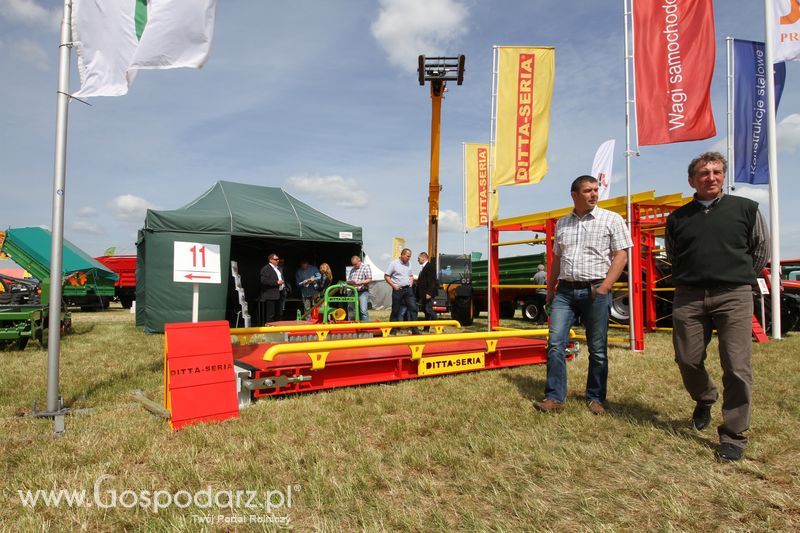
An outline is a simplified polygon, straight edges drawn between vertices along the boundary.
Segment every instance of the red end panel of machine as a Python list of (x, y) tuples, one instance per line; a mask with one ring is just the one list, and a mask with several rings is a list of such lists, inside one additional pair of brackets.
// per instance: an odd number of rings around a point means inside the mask
[(171, 413), (170, 427), (179, 429), (189, 424), (214, 420), (218, 421), (239, 417), (236, 383), (230, 339), (229, 324), (225, 321), (166, 324), (165, 329), (165, 360), (164, 369), (165, 391), (165, 406)]

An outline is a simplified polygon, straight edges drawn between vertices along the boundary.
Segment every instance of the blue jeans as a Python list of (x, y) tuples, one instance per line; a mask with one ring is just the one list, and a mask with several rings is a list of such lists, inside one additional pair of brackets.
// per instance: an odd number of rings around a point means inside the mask
[[(398, 290), (394, 290), (392, 294), (392, 308), (390, 321), (411, 321), (416, 319), (417, 313), (417, 304), (412, 287), (404, 287)], [(419, 329), (415, 327), (411, 329), (414, 334), (419, 334)]]
[[(359, 311), (359, 322), (365, 322), (369, 321), (368, 313), (369, 295), (369, 290), (365, 290), (358, 293)], [(348, 316), (350, 320), (354, 319), (354, 312), (353, 305), (348, 304)]]
[(597, 294), (592, 299), (592, 290), (567, 288), (559, 285), (551, 306), (549, 336), (547, 355), (547, 376), (545, 397), (565, 403), (567, 390), (566, 346), (569, 336), (569, 331), (577, 315), (581, 316), (585, 327), (589, 354), (589, 365), (586, 389), (586, 401), (605, 402), (606, 396), (608, 369), (607, 346), (608, 317), (611, 300), (610, 294)]

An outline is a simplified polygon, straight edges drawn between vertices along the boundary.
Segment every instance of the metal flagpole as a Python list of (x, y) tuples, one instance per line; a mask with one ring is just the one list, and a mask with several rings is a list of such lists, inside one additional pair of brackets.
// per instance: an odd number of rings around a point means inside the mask
[[(625, 71), (625, 94), (626, 148), (625, 152), (626, 164), (626, 216), (629, 235), (631, 232), (631, 222), (632, 218), (631, 207), (631, 157), (637, 154), (631, 148), (631, 113), (630, 106), (635, 100), (631, 98), (630, 68), (630, 60), (634, 57), (631, 47), (628, 23), (629, 18), (632, 14), (632, 4), (629, 11), (628, 0), (623, 0), (624, 23)], [(635, 316), (634, 309), (641, 303), (634, 301), (631, 283), (632, 276), (631, 267), (632, 262), (630, 253), (628, 259), (628, 280), (629, 324), (630, 350), (636, 351), (635, 326)], [(638, 253), (639, 243), (634, 243), (631, 253)]]
[(47, 410), (36, 415), (54, 418), (54, 433), (58, 436), (63, 435), (65, 428), (64, 417), (67, 411), (63, 406), (59, 393), (59, 364), (61, 329), (63, 241), (66, 161), (68, 108), (70, 98), (69, 93), (69, 80), (71, 36), (71, 20), (72, 0), (64, 0), (64, 9), (61, 30), (56, 116), (56, 128), (53, 187), (51, 256), (50, 269), (49, 312), (48, 333)]
[(463, 209), (463, 235), (462, 254), (466, 256), (467, 215), (467, 187), (466, 183), (467, 179), (466, 156), (466, 143), (462, 141), (462, 187)]
[(773, 22), (771, 14), (770, 0), (764, 0), (765, 16), (765, 41), (766, 61), (768, 69), (767, 76), (767, 106), (769, 181), (769, 207), (771, 240), (770, 244), (771, 250), (771, 282), (770, 287), (771, 293), (772, 337), (777, 340), (781, 339), (780, 272), (780, 244), (778, 186), (777, 142), (776, 126), (774, 68), (773, 59), (774, 55), (773, 44)]
[(489, 160), (488, 179), (487, 210), (488, 219), (487, 226), (487, 241), (488, 245), (487, 268), (487, 331), (491, 331), (492, 303), (491, 290), (492, 268), (492, 248), (491, 235), (493, 219), (492, 205), (495, 188), (493, 182), (493, 170), (496, 156), (495, 143), (497, 92), (498, 62), (498, 46), (494, 44), (493, 49), (492, 84), (491, 95), (489, 151), (490, 155)]
[(735, 66), (733, 52), (733, 45), (734, 39), (729, 36), (726, 39), (727, 61), (727, 148), (728, 174), (727, 193), (729, 194), (735, 189), (734, 178), (735, 180), (734, 147), (733, 141), (734, 131), (734, 114), (733, 110), (734, 102), (734, 72)]

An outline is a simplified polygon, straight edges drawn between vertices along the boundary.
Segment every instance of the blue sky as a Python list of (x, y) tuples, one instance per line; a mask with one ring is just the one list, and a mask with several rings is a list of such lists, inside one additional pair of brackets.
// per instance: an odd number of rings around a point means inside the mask
[[(492, 45), (551, 45), (556, 47), (556, 78), (548, 155), (549, 173), (539, 185), (500, 189), (500, 217), (569, 206), (568, 185), (575, 176), (589, 172), (596, 148), (606, 139), (617, 139), (612, 196), (624, 194), (624, 94), (622, 1), (500, 0), (298, 0), (291, 2), (229, 0), (219, 2), (212, 53), (203, 70), (140, 71), (127, 97), (92, 98), (90, 107), (74, 101), (70, 107), (65, 236), (93, 255), (113, 245), (120, 252), (134, 252), (135, 236), (147, 208), (175, 209), (189, 202), (221, 179), (279, 187), (332, 216), (364, 227), (365, 249), (381, 267), (388, 259), (392, 237), (401, 235), (415, 252), (425, 247), (430, 115), (429, 89), (417, 85), (416, 55), (467, 55), (464, 85), (450, 85), (443, 108), (441, 156), (442, 182), (440, 252), (462, 251), (462, 141), (489, 141)], [(0, 88), (0, 181), (2, 185), (1, 227), (50, 225), (58, 31), (62, 3), (54, 0), (0, 0), (0, 67), (6, 74)], [(710, 140), (643, 148), (633, 163), (633, 192), (656, 189), (657, 194), (690, 193), (684, 170), (692, 157), (712, 147), (725, 149), (725, 36), (763, 41), (763, 3), (751, 0), (717, 0), (715, 4), (717, 61), (712, 93), (718, 136)], [(778, 116), (782, 255), (800, 257), (800, 215), (795, 205), (800, 193), (800, 90), (800, 63), (787, 65), (787, 82)], [(486, 230), (472, 230), (467, 237), (467, 250), (486, 251)], [(766, 214), (767, 187), (740, 188), (741, 192), (761, 202)], [(73, 54), (72, 88), (78, 83)], [(516, 246), (510, 253), (538, 251)]]

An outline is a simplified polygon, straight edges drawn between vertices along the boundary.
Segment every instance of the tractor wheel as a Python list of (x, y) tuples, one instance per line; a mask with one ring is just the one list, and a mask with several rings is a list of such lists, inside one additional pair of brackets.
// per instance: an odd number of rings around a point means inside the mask
[(456, 297), (451, 304), (451, 317), (456, 320), (463, 326), (471, 326), (474, 320), (474, 308), (472, 299), (467, 297)]
[(503, 302), (500, 302), (499, 313), (499, 317), (502, 319), (510, 319), (514, 318), (515, 311), (516, 311), (515, 307), (515, 303), (512, 301), (507, 301)]
[(542, 308), (540, 300), (532, 298), (525, 301), (522, 310), (522, 315), (524, 320), (531, 321), (537, 321), (543, 309)]
[(628, 293), (627, 289), (622, 291), (613, 291), (612, 296), (612, 300), (610, 310), (610, 317), (619, 324), (628, 324), (630, 319), (630, 311)]

